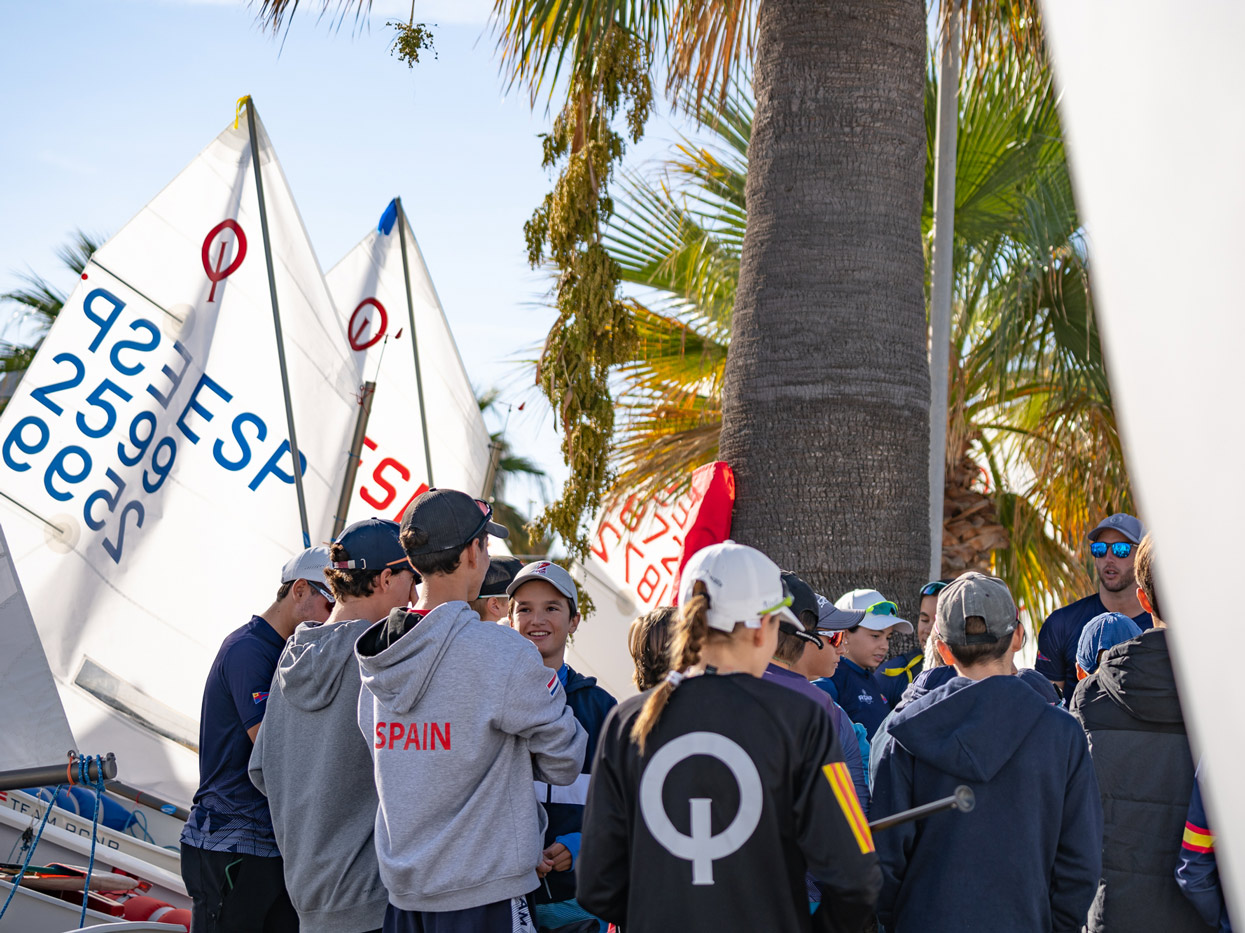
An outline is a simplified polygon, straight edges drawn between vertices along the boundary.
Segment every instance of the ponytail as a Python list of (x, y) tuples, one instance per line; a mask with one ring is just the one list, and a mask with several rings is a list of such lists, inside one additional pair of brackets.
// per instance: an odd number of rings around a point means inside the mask
[(649, 695), (631, 730), (631, 739), (637, 744), (639, 751), (643, 755), (647, 738), (656, 724), (685, 671), (699, 662), (701, 649), (708, 632), (707, 612), (709, 607), (709, 599), (704, 583), (695, 582), (692, 598), (682, 605), (674, 631), (669, 653), (670, 665), (666, 678)]

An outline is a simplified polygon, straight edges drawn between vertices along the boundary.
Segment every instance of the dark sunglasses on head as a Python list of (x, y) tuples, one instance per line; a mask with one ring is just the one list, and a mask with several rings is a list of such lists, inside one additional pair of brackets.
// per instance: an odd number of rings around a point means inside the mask
[(932, 581), (926, 584), (921, 588), (920, 593), (921, 597), (936, 595), (949, 584), (938, 579), (938, 581)]
[(462, 547), (477, 538), (490, 522), (493, 515), (493, 507), (488, 503), (482, 500), (476, 499), (474, 501), (483, 514), (481, 522), (461, 544), (448, 546), (439, 550), (444, 551)]
[(1093, 557), (1098, 558), (1102, 558), (1106, 556), (1109, 548), (1112, 555), (1120, 559), (1126, 559), (1130, 554), (1134, 546), (1131, 542), (1117, 542), (1109, 544), (1102, 542), (1092, 542), (1090, 546), (1090, 551)]

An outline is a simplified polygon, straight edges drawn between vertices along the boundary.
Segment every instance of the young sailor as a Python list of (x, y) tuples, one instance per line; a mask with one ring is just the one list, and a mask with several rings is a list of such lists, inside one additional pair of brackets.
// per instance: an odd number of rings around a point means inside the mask
[(491, 522), (492, 507), (461, 492), (433, 489), (416, 498), (402, 518), (401, 545), (422, 579), (414, 609), (397, 609), (362, 635), (356, 645), (363, 687), (359, 700), (358, 723), (372, 750), (379, 803), (375, 837), (381, 877), (389, 893), (384, 933), (447, 931), (502, 933), (532, 928), (524, 895), (538, 887), (546, 819), (531, 786), (533, 778), (561, 786), (575, 782), (582, 768), (587, 737), (566, 703), (564, 688), (530, 642), (506, 626), (483, 622), (467, 603), (478, 596), (489, 566), (487, 535), (507, 537), (507, 529)]
[(806, 871), (814, 875), (826, 898), (815, 916), (819, 926), (835, 920), (845, 929), (860, 929), (871, 912), (881, 881), (872, 839), (829, 717), (812, 700), (760, 678), (777, 646), (779, 619), (794, 622), (776, 565), (757, 550), (728, 541), (699, 550), (685, 566), (680, 587), (681, 611), (672, 646), (672, 669), (661, 686), (618, 705), (607, 719), (593, 766), (578, 873), (578, 900), (585, 908), (630, 932), (813, 929), (804, 880)]
[[(356, 726), (361, 677), (353, 646), (363, 631), (410, 601), (417, 578), (399, 540), (399, 526), (393, 521), (371, 517), (348, 526), (330, 548), (331, 568), (324, 573), (337, 603), (326, 623), (303, 622), (288, 641), (278, 663), (265, 714), (250, 760), (250, 779), (268, 797), (276, 838), (283, 856), (286, 887), (298, 913), (301, 933), (363, 933), (381, 928), (389, 897), (380, 879), (374, 839), (377, 799), (368, 744)], [(312, 735), (326, 754), (308, 754), (308, 740)]]
[(573, 784), (561, 788), (536, 780), (536, 793), (548, 816), (542, 864), (538, 871), (544, 882), (528, 897), (539, 929), (555, 929), (573, 922), (595, 920), (575, 902), (575, 865), (580, 851), (582, 816), (590, 778), (591, 762), (604, 720), (617, 701), (592, 678), (581, 675), (565, 662), (566, 643), (579, 626), (578, 597), (574, 581), (565, 569), (547, 560), (526, 564), (509, 585), (509, 624), (538, 648), (546, 667), (556, 672), (565, 691), (567, 704), (587, 734), (588, 742), (582, 772)]

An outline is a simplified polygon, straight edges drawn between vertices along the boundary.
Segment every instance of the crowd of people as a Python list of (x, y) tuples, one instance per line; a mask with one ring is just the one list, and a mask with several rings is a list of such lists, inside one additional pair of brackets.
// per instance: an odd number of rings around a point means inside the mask
[[(1099, 590), (1053, 613), (1039, 630), (1035, 669), (1015, 664), (1029, 634), (1005, 582), (978, 572), (930, 582), (913, 595), (916, 625), (878, 591), (859, 587), (832, 601), (755, 549), (729, 540), (697, 550), (681, 570), (678, 604), (636, 618), (628, 636), (639, 695), (621, 701), (566, 663), (567, 644), (582, 620), (573, 577), (557, 563), (489, 556), (488, 538), (508, 536), (487, 504), (460, 492), (433, 489), (416, 498), (399, 523), (374, 518), (352, 524), (329, 546), (308, 549), (285, 564), (275, 602), (226, 638), (210, 670), (202, 705), (199, 788), (182, 837), (182, 872), (193, 903), (192, 932), (589, 933), (689, 930), (980, 931), (1186, 931), (1230, 928), (1169, 654), (1153, 542), (1135, 516), (1111, 514), (1087, 536)], [(975, 808), (913, 817), (910, 811), (952, 796), (963, 784), (974, 792)], [(888, 641), (896, 632), (915, 635), (917, 650), (892, 656)]]

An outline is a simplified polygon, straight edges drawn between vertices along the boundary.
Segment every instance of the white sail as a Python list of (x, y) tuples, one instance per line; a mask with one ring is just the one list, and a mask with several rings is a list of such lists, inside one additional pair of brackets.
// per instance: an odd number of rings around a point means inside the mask
[(66, 717), (4, 534), (0, 529), (0, 707), (9, 712), (5, 726), (0, 732), (0, 770), (47, 766), (63, 761), (67, 752), (77, 747)]
[(197, 723), (206, 673), (223, 637), (273, 600), (283, 562), (303, 546), (248, 122), (253, 118), (299, 445), (307, 464), (304, 479), (312, 542), (328, 538), (353, 422), (358, 375), (315, 256), (267, 135), (252, 110), (224, 130), (178, 176), (96, 253), (0, 420), (0, 452), (5, 463), (0, 510), (38, 629), (76, 736), (85, 749), (117, 752), (121, 778), (179, 802), (187, 802), (197, 783)]
[[(377, 383), (357, 478), (346, 517), (348, 522), (375, 515), (399, 519), (408, 502), (431, 484), (481, 496), (489, 466), (489, 436), (444, 313), (415, 238), (397, 198), (385, 210), (378, 225), (325, 276), (345, 328), (351, 352), (363, 379)], [(421, 426), (421, 389), (427, 439)], [(418, 345), (419, 383), (413, 348)]]
[(1089, 237), (1096, 301), (1128, 463), (1143, 513), (1155, 536), (1162, 599), (1185, 717), (1202, 763), (1208, 813), (1230, 910), (1238, 921), (1245, 913), (1245, 799), (1235, 788), (1245, 763), (1245, 735), (1235, 677), (1218, 674), (1214, 660), (1240, 657), (1241, 624), (1231, 600), (1236, 531), (1245, 525), (1245, 503), (1240, 466), (1245, 460), (1245, 422), (1238, 407), (1245, 394), (1245, 342), (1239, 268), (1245, 249), (1245, 104), (1245, 60), (1239, 49), (1245, 34), (1245, 6), (1230, 2), (1140, 0), (1126, 9), (1106, 0), (1046, 0), (1044, 5), (1078, 198)]

